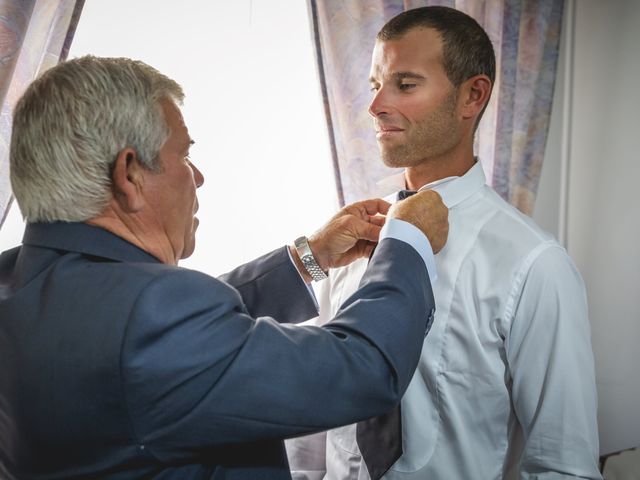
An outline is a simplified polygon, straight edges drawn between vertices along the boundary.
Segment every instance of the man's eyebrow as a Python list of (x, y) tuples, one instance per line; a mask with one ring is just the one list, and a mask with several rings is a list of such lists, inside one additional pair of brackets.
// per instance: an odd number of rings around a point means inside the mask
[(392, 74), (392, 78), (393, 77), (399, 80), (406, 79), (406, 78), (411, 79), (424, 80), (426, 77), (420, 74), (413, 72), (406, 71), (404, 72), (397, 72)]
[[(406, 71), (399, 72), (395, 72), (390, 76), (397, 80), (410, 79), (423, 80), (427, 78), (420, 74), (414, 72)], [(378, 81), (375, 77), (371, 76), (369, 79), (369, 83), (378, 83)]]

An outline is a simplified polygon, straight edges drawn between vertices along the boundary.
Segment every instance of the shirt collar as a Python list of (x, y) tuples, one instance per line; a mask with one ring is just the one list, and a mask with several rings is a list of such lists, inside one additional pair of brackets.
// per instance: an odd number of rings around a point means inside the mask
[[(448, 177), (432, 182), (421, 187), (419, 191), (431, 189), (439, 193), (448, 208), (452, 208), (465, 200), (475, 193), (486, 184), (486, 178), (481, 163), (477, 160), (474, 165), (461, 177), (456, 176)], [(405, 188), (405, 182), (404, 171), (385, 178), (378, 182), (379, 195), (386, 196)]]

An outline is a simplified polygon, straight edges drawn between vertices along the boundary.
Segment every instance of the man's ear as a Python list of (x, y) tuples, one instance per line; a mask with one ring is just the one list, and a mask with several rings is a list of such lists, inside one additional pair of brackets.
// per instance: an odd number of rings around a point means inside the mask
[(462, 85), (460, 89), (462, 95), (459, 97), (462, 99), (461, 112), (463, 119), (476, 118), (480, 114), (487, 103), (488, 103), (492, 87), (490, 79), (485, 74), (480, 74), (467, 79)]
[(112, 172), (112, 185), (114, 198), (120, 205), (123, 210), (130, 213), (135, 213), (142, 209), (145, 203), (143, 193), (143, 188), (146, 170), (140, 163), (138, 159), (137, 152), (132, 148), (127, 147), (119, 152), (115, 161)]

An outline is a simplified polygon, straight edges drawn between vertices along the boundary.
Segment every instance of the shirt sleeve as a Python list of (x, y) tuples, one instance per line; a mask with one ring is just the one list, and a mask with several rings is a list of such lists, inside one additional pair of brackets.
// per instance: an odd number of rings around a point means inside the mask
[(592, 353), (585, 287), (579, 274), (565, 251), (560, 246), (548, 246), (533, 260), (512, 298), (514, 307), (513, 319), (506, 343), (506, 351), (512, 383), (512, 395), (515, 412), (523, 430), (524, 442), (520, 479), (562, 479), (575, 478), (602, 479), (598, 467), (597, 399), (593, 353)]
[(410, 223), (399, 219), (388, 218), (380, 233), (380, 241), (384, 238), (392, 238), (403, 241), (413, 247), (419, 253), (423, 260), (428, 271), (431, 284), (434, 284), (437, 278), (437, 273), (433, 251), (428, 238), (416, 227)]

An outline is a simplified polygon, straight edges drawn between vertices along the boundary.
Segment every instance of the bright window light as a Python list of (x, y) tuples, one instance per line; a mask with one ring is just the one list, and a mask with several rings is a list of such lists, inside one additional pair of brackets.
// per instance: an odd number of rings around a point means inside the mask
[[(238, 0), (231, 2), (213, 2), (206, 0), (183, 2), (148, 0), (111, 0), (107, 2), (86, 2), (71, 49), (70, 58), (91, 54), (102, 56), (123, 56), (143, 60), (183, 85), (186, 96), (183, 112), (190, 134), (197, 142), (191, 150), (191, 158), (205, 176), (204, 186), (199, 190), (200, 220), (195, 254), (180, 265), (217, 275), (272, 249), (292, 242), (298, 235), (309, 235), (323, 224), (337, 209), (335, 186), (306, 3), (299, 0)], [(13, 208), (6, 227), (21, 230), (17, 208)], [(12, 233), (3, 228), (1, 249), (7, 248)], [(17, 244), (21, 236), (19, 231), (13, 240)]]

